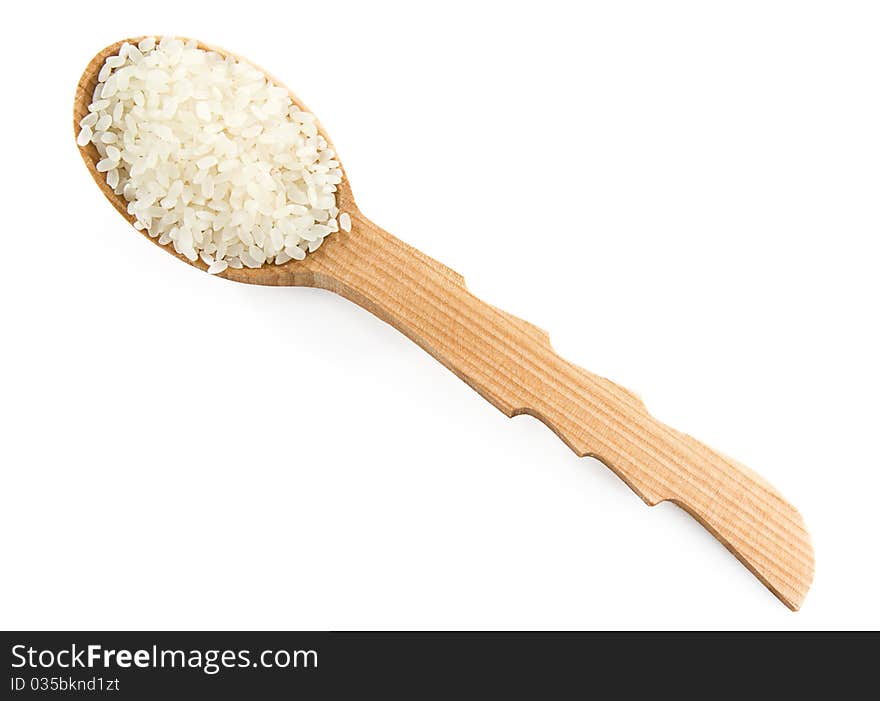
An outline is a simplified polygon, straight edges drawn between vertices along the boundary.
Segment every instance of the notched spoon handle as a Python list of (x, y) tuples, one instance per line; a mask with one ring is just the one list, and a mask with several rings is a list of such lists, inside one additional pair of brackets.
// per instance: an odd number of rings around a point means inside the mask
[(636, 394), (564, 360), (555, 353), (545, 332), (474, 297), (459, 274), (395, 238), (355, 211), (352, 234), (340, 233), (306, 261), (310, 274), (294, 283), (318, 286), (343, 295), (403, 332), (508, 416), (527, 413), (543, 421), (579, 456), (594, 456), (613, 470), (649, 505), (671, 500), (694, 516), (786, 605), (795, 610), (801, 605), (813, 578), (813, 549), (800, 514), (774, 488), (749, 469), (651, 417)]

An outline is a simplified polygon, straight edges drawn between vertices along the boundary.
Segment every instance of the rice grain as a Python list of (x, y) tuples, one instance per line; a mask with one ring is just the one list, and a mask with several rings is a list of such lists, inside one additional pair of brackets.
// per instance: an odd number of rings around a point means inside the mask
[(213, 275), (230, 268), (253, 267), (301, 259), (318, 248), (326, 237), (339, 229), (350, 231), (350, 215), (338, 211), (335, 192), (343, 177), (336, 155), (318, 132), (315, 117), (294, 105), (287, 92), (246, 62), (198, 48), (195, 42), (165, 37), (158, 42), (149, 36), (135, 45), (123, 43), (117, 55), (105, 59), (88, 113), (81, 121), (77, 142), (81, 147), (93, 143), (100, 157), (95, 168), (106, 175), (107, 186), (125, 198), (136, 227), (193, 261), (201, 259)]

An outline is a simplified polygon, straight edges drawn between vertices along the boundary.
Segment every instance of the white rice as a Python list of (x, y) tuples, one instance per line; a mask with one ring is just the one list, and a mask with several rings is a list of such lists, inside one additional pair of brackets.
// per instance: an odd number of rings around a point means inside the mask
[(192, 261), (201, 259), (210, 273), (302, 259), (320, 246), (326, 236), (341, 229), (350, 232), (351, 218), (337, 209), (335, 192), (343, 176), (334, 152), (318, 132), (314, 117), (295, 106), (286, 91), (248, 63), (197, 48), (195, 43), (165, 37), (159, 42), (147, 37), (135, 46), (125, 42), (116, 56), (109, 56), (101, 70), (89, 112), (81, 121), (78, 145), (94, 144), (100, 156), (96, 169), (106, 174), (108, 186), (128, 201), (128, 212), (136, 218), (135, 226)]

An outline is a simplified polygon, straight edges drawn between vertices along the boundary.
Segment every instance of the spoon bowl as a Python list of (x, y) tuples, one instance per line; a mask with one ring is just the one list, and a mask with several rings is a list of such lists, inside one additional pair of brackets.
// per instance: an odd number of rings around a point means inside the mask
[[(329, 247), (344, 248), (351, 239), (351, 233), (340, 230), (329, 236), (318, 250), (309, 254), (301, 261), (290, 261), (281, 265), (267, 264), (257, 268), (228, 268), (216, 276), (242, 283), (277, 286), (314, 286), (314, 276), (321, 268), (320, 263)], [(79, 123), (87, 114), (98, 80), (98, 75), (107, 58), (117, 54), (125, 42), (136, 45), (145, 37), (139, 37), (121, 40), (106, 47), (93, 57), (83, 72), (78, 83), (74, 100), (73, 121), (75, 135), (79, 130)], [(101, 157), (94, 144), (90, 143), (80, 149), (80, 153), (90, 174), (104, 195), (121, 215), (134, 227), (135, 217), (128, 213), (126, 200), (107, 185), (104, 174), (97, 170), (97, 164)], [(357, 219), (362, 219), (354, 201), (348, 179), (344, 177), (337, 187), (336, 198), (340, 212), (346, 212), (351, 216), (353, 230)], [(170, 246), (160, 244), (143, 229), (141, 234), (153, 243), (180, 260), (203, 271), (209, 267), (200, 259), (193, 262)], [(302, 111), (309, 111), (299, 98), (281, 82), (259, 67), (254, 66), (279, 86), (287, 91), (293, 103)], [(216, 53), (224, 57), (241, 58), (223, 49), (198, 42), (198, 48)], [(317, 122), (318, 131), (332, 147), (332, 142), (321, 124)]]
[[(688, 512), (729, 550), (790, 609), (799, 609), (813, 580), (813, 547), (799, 512), (765, 480), (737, 462), (653, 418), (634, 393), (558, 357), (543, 330), (479, 300), (468, 291), (461, 276), (370, 222), (356, 207), (348, 182), (344, 176), (336, 191), (337, 207), (352, 218), (351, 232), (337, 231), (304, 260), (222, 271), (219, 276), (238, 282), (263, 285), (320, 287), (342, 295), (396, 327), (509, 417), (527, 413), (548, 425), (577, 455), (595, 457), (614, 471), (648, 506), (669, 500)], [(120, 50), (121, 41), (96, 54), (79, 80), (74, 105), (74, 130), (87, 112), (104, 59)], [(96, 166), (100, 156), (94, 145), (88, 144), (79, 150), (91, 175), (107, 199), (133, 225), (125, 199), (111, 190)], [(168, 253), (203, 271), (208, 268), (200, 259), (193, 262), (164, 245)], [(302, 102), (290, 92), (292, 102), (305, 111)], [(199, 44), (226, 57), (230, 52)], [(574, 323), (590, 323), (586, 313)]]

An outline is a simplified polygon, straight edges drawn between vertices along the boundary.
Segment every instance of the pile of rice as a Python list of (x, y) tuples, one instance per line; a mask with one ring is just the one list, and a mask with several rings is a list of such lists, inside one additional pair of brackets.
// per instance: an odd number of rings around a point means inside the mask
[(197, 48), (196, 43), (166, 37), (157, 43), (152, 37), (133, 45), (125, 42), (117, 55), (106, 58), (87, 116), (80, 122), (79, 146), (94, 143), (101, 157), (96, 170), (106, 173), (106, 184), (128, 201), (128, 212), (136, 218), (135, 226), (193, 261), (201, 258), (211, 272), (302, 259), (319, 247), (325, 237), (341, 228), (350, 231), (350, 216), (338, 212), (335, 192), (343, 176), (335, 155), (317, 129), (314, 116), (295, 107), (286, 90), (273, 84), (263, 73), (242, 61)]

